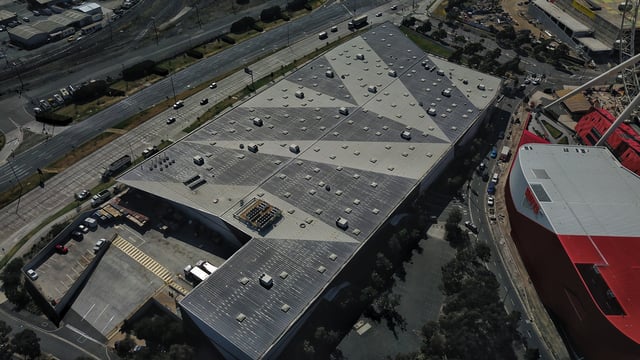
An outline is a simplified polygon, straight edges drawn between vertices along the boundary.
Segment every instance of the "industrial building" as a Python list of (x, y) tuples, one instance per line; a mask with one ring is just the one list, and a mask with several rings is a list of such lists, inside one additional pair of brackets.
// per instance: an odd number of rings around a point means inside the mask
[(185, 321), (196, 326), (227, 359), (276, 359), (322, 300), (330, 301), (349, 284), (334, 281), (345, 267), (391, 218), (402, 215), (402, 208), (433, 182), (454, 158), (455, 147), (472, 139), (500, 91), (501, 80), (424, 53), (394, 26), (387, 23), (377, 27), (329, 51), (125, 173), (118, 179), (121, 183), (164, 199), (199, 221), (209, 226), (239, 248), (225, 263), (179, 302)]
[(619, 36), (619, 30), (621, 22), (621, 13), (617, 8), (618, 2), (599, 0), (559, 0), (555, 1), (539, 0), (534, 0), (529, 3), (528, 12), (531, 17), (539, 21), (543, 29), (550, 31), (562, 41), (575, 48), (582, 48), (590, 56), (596, 60), (604, 60), (610, 55)]
[(0, 25), (6, 25), (17, 20), (17, 16), (15, 13), (2, 9), (0, 9)]
[(94, 15), (103, 14), (101, 6), (96, 3), (92, 2), (88, 2), (90, 3), (84, 3), (80, 5), (76, 6), (73, 7), (73, 9), (88, 15)]
[(25, 49), (34, 49), (46, 44), (48, 41), (49, 35), (47, 32), (37, 29), (32, 26), (28, 25), (20, 25), (16, 27), (8, 30), (9, 39), (12, 44), (19, 46)]
[(42, 21), (35, 21), (29, 25), (21, 25), (8, 31), (11, 43), (26, 49), (31, 49), (39, 47), (49, 42), (59, 40), (75, 33), (78, 29), (86, 27), (94, 22), (94, 15), (74, 10), (67, 10), (60, 14), (55, 14)]
[(593, 360), (637, 360), (640, 353), (640, 308), (636, 305), (640, 298), (637, 268), (637, 255), (640, 251), (640, 223), (636, 220), (640, 209), (640, 178), (620, 164), (605, 147), (597, 147), (524, 143), (518, 151), (511, 170), (505, 192), (513, 239), (517, 246), (523, 261), (543, 303), (559, 321), (582, 358)]

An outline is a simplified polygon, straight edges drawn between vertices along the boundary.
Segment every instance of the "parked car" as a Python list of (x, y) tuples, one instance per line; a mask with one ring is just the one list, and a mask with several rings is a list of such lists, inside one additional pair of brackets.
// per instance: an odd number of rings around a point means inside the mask
[(87, 199), (91, 194), (91, 192), (90, 191), (85, 189), (75, 194), (75, 196), (76, 200), (81, 201)]
[(493, 207), (495, 203), (495, 200), (493, 196), (489, 196), (487, 200), (487, 204), (489, 207)]
[(88, 233), (89, 230), (87, 226), (83, 224), (80, 224), (78, 227), (78, 231), (82, 232), (83, 233)]
[(332, 32), (336, 32), (338, 31), (338, 27), (336, 26), (332, 26), (330, 30)]
[(25, 16), (25, 17), (22, 18), (23, 22), (30, 22), (30, 19), (29, 18)]
[(494, 159), (497, 157), (497, 148), (495, 147), (493, 147), (491, 151), (490, 156), (493, 160)]
[(38, 278), (38, 274), (32, 269), (30, 269), (26, 271), (28, 277), (32, 280), (36, 280)]
[(68, 249), (67, 247), (61, 244), (57, 244), (56, 246), (55, 244), (55, 251), (61, 254), (67, 254), (69, 250)]
[(383, 15), (382, 12), (379, 12), (374, 15), (377, 17), (381, 17)]
[(83, 233), (79, 231), (75, 231), (71, 233), (71, 238), (75, 240), (79, 241), (83, 239)]
[(391, 10), (397, 10), (397, 4), (396, 6), (395, 4), (391, 6)]
[(500, 131), (498, 135), (498, 139), (504, 139), (505, 136), (505, 132), (504, 131)]
[(167, 124), (171, 124), (175, 122), (176, 120), (176, 118), (174, 117), (169, 117), (166, 122)]
[(210, 89), (214, 89), (217, 88), (217, 83), (214, 82), (210, 84), (209, 87)]
[(98, 240), (93, 248), (94, 253), (97, 253), (106, 242), (106, 239), (102, 238), (103, 239)]
[(200, 101), (200, 105), (204, 105), (208, 103), (208, 98), (204, 98)]
[(478, 232), (478, 230), (476, 226), (470, 221), (465, 221), (465, 226), (471, 231), (475, 234), (479, 233)]

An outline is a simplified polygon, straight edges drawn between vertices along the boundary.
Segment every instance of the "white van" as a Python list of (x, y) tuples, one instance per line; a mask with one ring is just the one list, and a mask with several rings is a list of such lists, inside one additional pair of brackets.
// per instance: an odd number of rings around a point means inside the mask
[(499, 177), (498, 173), (494, 173), (492, 177), (491, 181), (497, 184), (498, 182)]

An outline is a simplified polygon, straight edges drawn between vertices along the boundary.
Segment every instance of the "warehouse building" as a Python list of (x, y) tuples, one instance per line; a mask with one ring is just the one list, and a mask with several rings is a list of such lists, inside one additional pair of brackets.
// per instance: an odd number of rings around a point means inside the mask
[(28, 25), (20, 25), (12, 29), (9, 29), (8, 32), (9, 38), (11, 43), (17, 46), (21, 47), (25, 49), (34, 49), (46, 44), (48, 41), (49, 36), (48, 32), (40, 30), (32, 26)]
[(349, 284), (335, 280), (341, 272), (390, 219), (401, 214), (403, 207), (430, 185), (453, 159), (455, 146), (471, 140), (500, 92), (501, 80), (426, 54), (394, 26), (385, 23), (327, 52), (272, 86), (185, 137), (121, 176), (119, 182), (160, 197), (185, 211), (191, 217), (215, 229), (229, 242), (241, 246), (222, 266), (179, 302), (185, 322), (196, 326), (227, 359), (276, 359), (322, 300), (330, 301)]
[(5, 26), (12, 22), (17, 20), (17, 16), (15, 13), (2, 9), (0, 11), (0, 25), (5, 25)]

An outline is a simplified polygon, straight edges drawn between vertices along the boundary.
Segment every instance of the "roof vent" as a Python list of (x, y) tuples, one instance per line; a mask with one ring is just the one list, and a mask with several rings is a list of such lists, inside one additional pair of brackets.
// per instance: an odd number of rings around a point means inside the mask
[(239, 281), (242, 285), (246, 285), (250, 280), (250, 279), (246, 277), (242, 277), (244, 278), (239, 279)]
[(397, 77), (397, 72), (394, 70), (389, 70), (388, 73), (389, 76), (392, 77)]
[(336, 221), (336, 226), (344, 230), (346, 230), (348, 227), (348, 220), (345, 219), (341, 217), (338, 217)]
[(281, 306), (281, 310), (286, 313), (287, 312), (290, 310), (290, 306), (288, 304), (284, 304)]
[(242, 322), (246, 319), (246, 315), (242, 313), (240, 313), (236, 316), (236, 320), (241, 323)]
[(298, 145), (296, 144), (291, 144), (289, 147), (289, 149), (291, 152), (296, 154), (300, 152), (300, 149)]
[(477, 87), (478, 89), (484, 91), (486, 88), (487, 87), (483, 84), (479, 84)]
[(264, 273), (259, 278), (260, 285), (267, 289), (270, 289), (273, 285), (273, 281), (272, 277)]
[(263, 126), (263, 120), (257, 117), (254, 117), (252, 121), (255, 126)]
[(325, 73), (326, 77), (331, 78), (335, 77), (334, 76), (334, 72), (330, 70), (327, 70)]
[(375, 85), (372, 85), (368, 86), (368, 91), (371, 93), (376, 93), (377, 91), (377, 87)]
[(437, 114), (436, 111), (436, 109), (434, 108), (429, 108), (427, 112), (429, 115), (434, 116)]
[(283, 280), (287, 278), (289, 274), (285, 271), (284, 271), (280, 273), (279, 276), (282, 280), (283, 278)]
[(450, 88), (446, 88), (448, 89), (444, 89), (441, 94), (446, 97), (451, 97), (452, 91)]
[(200, 166), (204, 164), (204, 160), (201, 155), (197, 155), (193, 157), (193, 161), (195, 164)]
[(337, 255), (334, 253), (333, 253), (329, 255), (329, 259), (333, 261), (335, 261), (337, 259)]
[(401, 138), (405, 139), (406, 140), (410, 140), (411, 138), (411, 133), (408, 131), (403, 131), (401, 134)]
[(295, 96), (300, 99), (303, 99), (304, 97), (304, 92), (303, 92), (299, 90), (295, 92)]
[(346, 116), (347, 115), (349, 114), (349, 110), (345, 107), (340, 107), (339, 109), (339, 113)]
[(319, 273), (323, 273), (327, 270), (326, 267), (325, 267), (321, 265), (321, 266), (318, 267), (317, 270)]
[(356, 55), (356, 59), (359, 60), (364, 60), (364, 58), (365, 58), (363, 54), (359, 53), (357, 54)]

